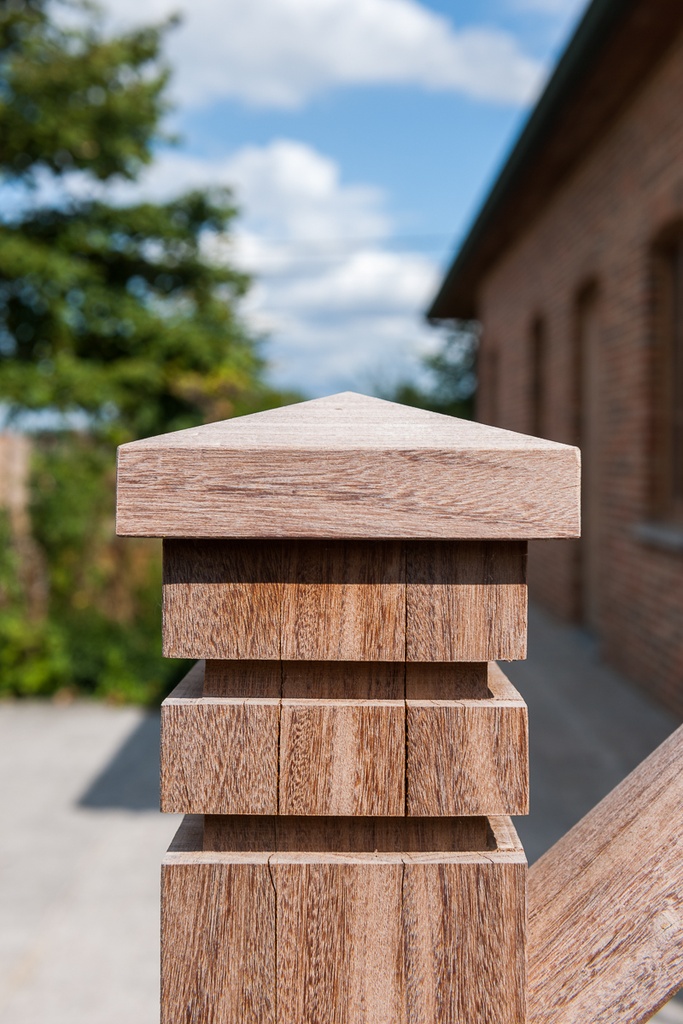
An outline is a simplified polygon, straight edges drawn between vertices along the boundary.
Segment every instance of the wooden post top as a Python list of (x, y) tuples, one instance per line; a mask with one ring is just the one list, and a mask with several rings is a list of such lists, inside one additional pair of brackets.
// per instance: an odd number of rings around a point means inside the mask
[(117, 534), (162, 537), (303, 538), (527, 539), (578, 537), (580, 530), (580, 452), (574, 447), (348, 392), (337, 395), (132, 442), (119, 447), (117, 485)]

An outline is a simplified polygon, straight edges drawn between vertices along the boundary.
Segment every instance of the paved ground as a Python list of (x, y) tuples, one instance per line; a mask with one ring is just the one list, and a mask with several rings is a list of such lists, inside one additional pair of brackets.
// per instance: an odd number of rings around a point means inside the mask
[[(154, 1024), (158, 1018), (158, 863), (175, 829), (178, 819), (157, 814), (158, 716), (82, 703), (67, 707), (30, 703), (0, 705), (0, 810), (5, 826), (0, 836), (0, 1017), (2, 1024)], [(530, 627), (530, 661), (507, 667), (529, 704), (531, 725), (532, 815), (516, 821), (531, 861), (539, 855), (675, 728), (676, 721), (650, 704), (618, 676), (597, 663), (590, 641), (577, 631), (560, 627), (536, 612)], [(657, 1015), (657, 1024), (683, 1024), (683, 1004), (672, 1003)]]

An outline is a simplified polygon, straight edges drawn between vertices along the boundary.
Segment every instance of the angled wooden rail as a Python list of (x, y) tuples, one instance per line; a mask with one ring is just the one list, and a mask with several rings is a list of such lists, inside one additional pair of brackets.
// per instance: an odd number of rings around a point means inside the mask
[(641, 1024), (649, 1019), (683, 984), (683, 725), (536, 863), (529, 872), (528, 1024)]

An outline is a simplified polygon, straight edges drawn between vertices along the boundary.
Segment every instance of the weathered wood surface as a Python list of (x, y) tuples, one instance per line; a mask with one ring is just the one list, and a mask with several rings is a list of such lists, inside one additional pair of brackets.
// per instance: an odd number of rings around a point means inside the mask
[(264, 683), (276, 695), (282, 666), (282, 691), (290, 697), (206, 696), (205, 665), (200, 661), (162, 704), (161, 810), (178, 813), (236, 814), (425, 816), (526, 813), (528, 798), (527, 712), (523, 700), (496, 664), (407, 665), (399, 663), (278, 663), (222, 662), (214, 677), (229, 694), (257, 691), (262, 664)]
[(164, 543), (163, 647), (165, 656), (216, 659), (398, 661), (405, 659), (405, 564), (402, 546), (395, 542), (370, 544), (357, 541), (260, 543), (244, 541), (169, 540)]
[(403, 885), (403, 924), (405, 951), (406, 1021), (411, 1024), (525, 1024), (525, 1001), (526, 865), (521, 858), (518, 862), (497, 862), (493, 856), (490, 861), (478, 863), (406, 863)]
[(169, 540), (164, 542), (164, 655), (224, 660), (391, 661), (428, 662), (514, 660), (526, 657), (527, 594), (526, 581), (526, 545), (520, 542), (429, 542), (291, 541), (259, 543), (249, 541)]
[(203, 849), (213, 851), (245, 851), (363, 855), (379, 853), (418, 854), (426, 850), (438, 853), (463, 853), (493, 849), (508, 852), (519, 851), (519, 842), (514, 831), (506, 833), (509, 819), (479, 817), (443, 818), (304, 816), (254, 817), (205, 815), (203, 829)]
[(529, 1022), (535, 1024), (642, 1024), (683, 985), (683, 730), (682, 726), (532, 867), (529, 877)]
[[(282, 693), (282, 664), (278, 661), (220, 660), (206, 660), (203, 682), (203, 697), (280, 697)], [(175, 690), (173, 696), (181, 696)]]
[(401, 815), (405, 809), (405, 706), (403, 701), (384, 701), (284, 699), (281, 706), (279, 812), (286, 815)]
[(283, 545), (283, 598), (281, 652), (284, 660), (308, 660), (399, 661), (405, 659), (405, 565), (402, 544), (395, 542), (336, 541), (332, 542), (304, 541)]
[(261, 660), (279, 660), (282, 611), (282, 549), (280, 544), (249, 541), (217, 543), (198, 540), (164, 541), (163, 562), (163, 654), (167, 657)]
[[(414, 820), (282, 818), (252, 819), (207, 818), (203, 843), (200, 822), (187, 818), (164, 862), (164, 971), (166, 1002), (183, 1020), (193, 1006), (208, 1014), (207, 1021), (255, 1020), (271, 1021), (273, 985), (278, 1024), (386, 1024), (520, 1024), (524, 1023), (525, 859), (509, 819), (437, 819), (427, 823)], [(221, 993), (217, 1008), (208, 1005), (215, 986), (230, 986), (233, 971), (241, 969), (249, 976), (236, 980), (233, 993)], [(243, 954), (256, 939), (257, 928), (264, 941), (255, 954), (256, 972), (245, 966)], [(229, 1017), (226, 998), (249, 1006), (242, 1016)], [(241, 932), (236, 950), (231, 945), (232, 922), (241, 916)], [(178, 913), (183, 897), (194, 900), (192, 915)], [(212, 829), (222, 848), (207, 850), (207, 832)], [(263, 952), (269, 959), (273, 982), (262, 974)], [(269, 894), (276, 904), (267, 902), (263, 871), (269, 871)], [(240, 879), (240, 892), (233, 892), (233, 879)], [(245, 987), (254, 1001), (247, 1004)]]
[(327, 1020), (342, 1024), (400, 1024), (407, 1021), (405, 1001), (405, 977), (402, 920), (402, 862), (382, 863), (380, 857), (374, 863), (279, 863), (275, 856), (272, 867), (277, 899), (277, 992), (279, 1020), (288, 1024), (320, 1024)]
[[(488, 699), (449, 699), (455, 686), (445, 673), (439, 673), (430, 688), (431, 699), (412, 699), (414, 689), (411, 674), (407, 675), (406, 706), (406, 766), (407, 814), (412, 815), (527, 814), (529, 798), (528, 741), (528, 720), (525, 702), (496, 664), (490, 663), (488, 678)], [(417, 693), (425, 692), (422, 678), (418, 677)]]
[(286, 537), (530, 539), (540, 537), (574, 537), (579, 535), (579, 454), (576, 448), (355, 394), (347, 393), (134, 442), (118, 448), (117, 530), (120, 535), (176, 537)]
[(276, 937), (275, 896), (267, 857), (252, 854), (250, 863), (165, 863), (162, 868), (162, 893), (161, 1024), (178, 1024), (187, 1020), (203, 1024), (227, 1024), (231, 1022), (249, 1024), (276, 1024)]
[(163, 703), (161, 715), (161, 770), (160, 777), (161, 811), (175, 813), (276, 814), (278, 809), (278, 747), (280, 704), (279, 698), (247, 698), (237, 697), (207, 698), (203, 696), (204, 666), (199, 662)]
[(516, 660), (526, 658), (527, 615), (526, 548), (525, 543), (475, 542), (454, 543), (428, 541), (407, 545), (407, 613), (406, 656), (408, 661), (426, 662)]
[(447, 699), (486, 699), (492, 696), (488, 683), (489, 675), (489, 664), (485, 662), (418, 663), (414, 662), (405, 664), (405, 694), (408, 699), (425, 701)]
[(282, 663), (282, 696), (287, 699), (314, 698), (320, 699), (391, 700), (403, 700), (405, 695), (405, 684), (406, 666), (404, 662), (344, 661), (337, 662), (287, 661)]

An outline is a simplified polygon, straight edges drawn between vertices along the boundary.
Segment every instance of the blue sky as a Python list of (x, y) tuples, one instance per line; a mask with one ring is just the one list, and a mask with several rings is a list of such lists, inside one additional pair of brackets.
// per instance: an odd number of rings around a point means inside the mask
[(585, 4), (584, 0), (486, 0), (448, 3), (441, 0), (215, 0), (107, 0), (114, 25), (154, 19), (180, 8), (184, 22), (169, 35), (167, 53), (174, 69), (172, 93), (177, 108), (171, 122), (184, 141), (175, 150), (162, 152), (136, 191), (162, 198), (191, 185), (231, 184), (242, 211), (231, 241), (214, 241), (215, 257), (232, 259), (254, 275), (254, 285), (242, 309), (256, 331), (266, 334), (272, 382), (316, 396), (348, 388), (368, 391), (417, 374), (420, 356), (438, 344), (438, 333), (424, 324), (423, 313), (454, 250), (478, 207)]

